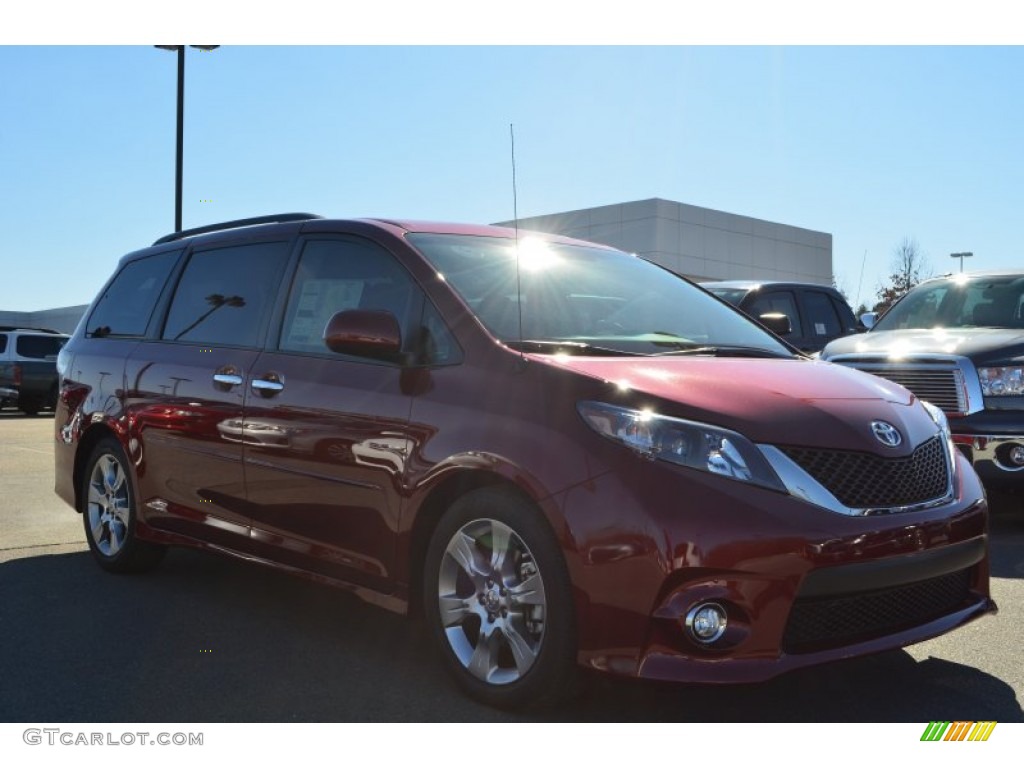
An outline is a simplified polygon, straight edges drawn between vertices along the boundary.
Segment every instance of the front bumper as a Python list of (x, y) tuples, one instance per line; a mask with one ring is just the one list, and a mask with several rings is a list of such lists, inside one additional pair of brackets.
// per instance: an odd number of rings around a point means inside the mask
[[(573, 489), (559, 500), (576, 547), (569, 562), (579, 601), (580, 663), (615, 674), (692, 683), (755, 683), (798, 668), (901, 647), (932, 638), (997, 609), (990, 597), (986, 502), (981, 485), (964, 456), (957, 455), (955, 500), (940, 507), (871, 516), (845, 516), (788, 496), (692, 471), (667, 471), (657, 463), (638, 464), (628, 478), (611, 473)], [(722, 607), (727, 615), (727, 628), (715, 642), (702, 645), (687, 629), (686, 616), (704, 602)], [(645, 525), (611, 535), (617, 524), (644, 518)]]

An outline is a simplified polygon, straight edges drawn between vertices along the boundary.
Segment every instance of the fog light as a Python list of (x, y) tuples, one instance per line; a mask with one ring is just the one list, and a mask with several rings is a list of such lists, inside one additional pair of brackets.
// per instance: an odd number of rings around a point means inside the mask
[(1014, 445), (1009, 452), (1010, 461), (1017, 466), (1024, 466), (1024, 446), (1018, 445)]
[(703, 603), (692, 608), (687, 614), (685, 622), (688, 631), (695, 640), (703, 644), (709, 644), (719, 639), (725, 631), (727, 624), (727, 619), (725, 611), (720, 605), (713, 603)]

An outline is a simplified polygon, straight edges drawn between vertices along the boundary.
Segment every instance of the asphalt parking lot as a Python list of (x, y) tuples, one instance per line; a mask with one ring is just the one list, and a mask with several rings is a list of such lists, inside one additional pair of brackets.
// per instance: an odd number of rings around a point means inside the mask
[(712, 687), (665, 685), (593, 678), (575, 704), (555, 711), (506, 713), (479, 706), (456, 691), (428, 648), (418, 625), (340, 592), (254, 566), (191, 551), (172, 550), (159, 569), (141, 576), (111, 576), (94, 565), (84, 542), (80, 517), (53, 495), (52, 419), (1, 411), (0, 428), (0, 722), (563, 721), (750, 722), (928, 722), (934, 720), (1024, 722), (1024, 664), (1020, 663), (1024, 633), (1024, 514), (1020, 500), (1001, 499), (992, 524), (993, 595), (1001, 611), (946, 636), (899, 651), (796, 672), (758, 686)]

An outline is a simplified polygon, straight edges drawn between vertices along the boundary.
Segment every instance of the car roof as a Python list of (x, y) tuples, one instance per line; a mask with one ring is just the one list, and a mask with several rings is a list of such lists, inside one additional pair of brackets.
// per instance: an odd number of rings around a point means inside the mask
[(24, 333), (46, 335), (67, 336), (68, 334), (53, 329), (13, 326), (0, 326), (0, 332), (11, 333)]
[(723, 281), (708, 281), (699, 283), (700, 286), (707, 289), (712, 287), (716, 288), (740, 290), (755, 290), (765, 287), (811, 287), (830, 291), (835, 290), (833, 286), (806, 281), (755, 280), (727, 280)]
[(328, 231), (335, 228), (355, 225), (370, 226), (400, 236), (411, 233), (446, 234), (511, 238), (529, 236), (540, 237), (548, 241), (567, 244), (585, 244), (613, 250), (610, 246), (592, 243), (556, 234), (504, 226), (428, 221), (392, 218), (328, 218), (306, 213), (285, 213), (217, 223), (166, 235), (156, 240), (150, 248), (172, 244), (176, 246), (186, 240), (198, 239), (202, 241), (232, 236), (242, 232), (292, 232), (297, 228), (308, 232)]

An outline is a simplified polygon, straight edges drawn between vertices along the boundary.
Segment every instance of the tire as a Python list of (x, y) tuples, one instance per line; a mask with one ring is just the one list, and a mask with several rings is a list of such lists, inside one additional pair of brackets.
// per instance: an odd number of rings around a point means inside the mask
[(145, 571), (155, 567), (164, 556), (165, 546), (139, 540), (135, 532), (137, 517), (136, 499), (128, 463), (120, 445), (114, 438), (104, 438), (94, 448), (88, 460), (82, 482), (80, 504), (86, 538), (91, 552), (99, 565), (107, 571), (121, 573)]
[(423, 583), (424, 615), (430, 635), (458, 684), (470, 695), (488, 706), (511, 708), (549, 706), (569, 698), (575, 693), (576, 667), (575, 617), (570, 581), (561, 551), (548, 525), (535, 508), (510, 493), (484, 487), (459, 498), (441, 518), (428, 545)]
[(36, 399), (24, 398), (26, 399), (19, 400), (18, 407), (23, 413), (29, 416), (36, 416), (42, 409), (42, 403)]

